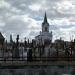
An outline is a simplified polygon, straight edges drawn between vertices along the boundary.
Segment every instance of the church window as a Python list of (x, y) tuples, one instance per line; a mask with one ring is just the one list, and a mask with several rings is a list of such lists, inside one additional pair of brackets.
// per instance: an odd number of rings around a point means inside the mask
[(47, 27), (45, 27), (45, 31), (47, 31)]

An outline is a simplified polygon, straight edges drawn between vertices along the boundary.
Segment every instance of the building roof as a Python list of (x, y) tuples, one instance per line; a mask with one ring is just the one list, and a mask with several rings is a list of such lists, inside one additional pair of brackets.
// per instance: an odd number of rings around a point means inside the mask
[(0, 33), (0, 39), (4, 39), (4, 38), (1, 32)]
[(42, 24), (45, 25), (46, 22), (49, 26), (47, 19), (46, 11), (45, 13), (44, 20)]
[(37, 35), (35, 38), (39, 37), (41, 35)]
[(44, 22), (45, 23), (47, 23), (47, 18), (46, 13), (45, 11)]

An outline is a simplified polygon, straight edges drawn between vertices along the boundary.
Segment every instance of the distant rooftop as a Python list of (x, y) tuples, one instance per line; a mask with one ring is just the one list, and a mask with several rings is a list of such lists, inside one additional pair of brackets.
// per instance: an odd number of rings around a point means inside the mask
[(0, 39), (4, 39), (4, 38), (1, 32), (0, 33)]

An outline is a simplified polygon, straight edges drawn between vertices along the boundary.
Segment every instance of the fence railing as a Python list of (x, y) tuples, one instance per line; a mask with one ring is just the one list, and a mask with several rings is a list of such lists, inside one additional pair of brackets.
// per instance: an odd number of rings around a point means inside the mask
[(33, 62), (34, 60), (34, 62), (39, 61), (45, 61), (43, 62), (48, 61), (75, 61), (75, 57), (68, 56), (62, 57), (55, 56), (53, 57), (0, 57), (0, 61), (29, 61)]

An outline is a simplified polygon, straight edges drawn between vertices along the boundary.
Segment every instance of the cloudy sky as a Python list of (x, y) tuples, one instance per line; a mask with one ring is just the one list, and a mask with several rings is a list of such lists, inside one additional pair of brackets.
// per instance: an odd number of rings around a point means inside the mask
[(24, 37), (31, 38), (29, 39), (36, 37), (34, 36), (38, 35), (41, 30), (41, 24), (42, 24), (45, 11), (46, 11), (48, 19), (48, 21), (50, 25), (49, 31), (53, 31), (53, 40), (55, 40), (57, 38), (63, 37), (61, 38), (65, 40), (70, 40), (75, 37), (75, 0), (0, 0), (0, 30), (6, 39), (9, 40), (9, 35), (12, 34), (13, 36), (14, 41), (15, 39), (17, 34), (21, 35), (20, 36), (20, 39), (24, 39)]

